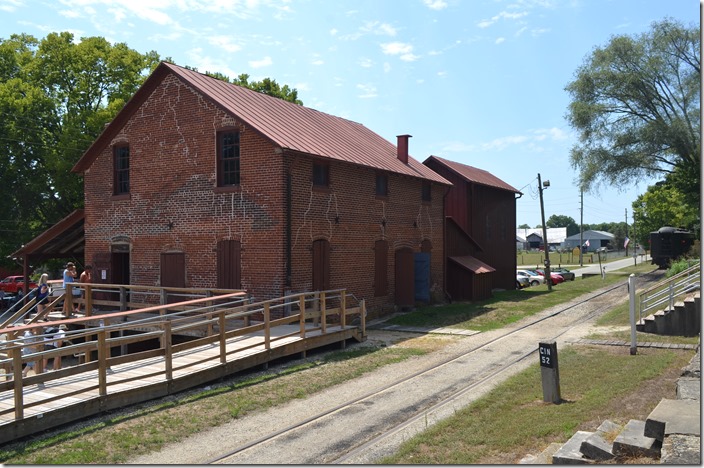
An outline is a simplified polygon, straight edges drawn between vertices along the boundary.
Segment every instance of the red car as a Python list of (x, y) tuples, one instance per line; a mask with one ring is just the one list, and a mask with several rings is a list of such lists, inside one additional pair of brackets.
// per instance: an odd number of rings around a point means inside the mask
[[(552, 283), (553, 285), (561, 283), (565, 281), (565, 279), (560, 275), (551, 271), (551, 277)], [(542, 276), (545, 276), (545, 273), (543, 269), (536, 269), (535, 271)]]
[[(23, 276), (8, 276), (0, 282), (0, 290), (4, 291), (7, 294), (16, 294), (18, 290), (23, 290), (24, 286), (24, 281)], [(29, 287), (29, 291), (30, 291), (38, 286), (36, 282), (30, 280)]]

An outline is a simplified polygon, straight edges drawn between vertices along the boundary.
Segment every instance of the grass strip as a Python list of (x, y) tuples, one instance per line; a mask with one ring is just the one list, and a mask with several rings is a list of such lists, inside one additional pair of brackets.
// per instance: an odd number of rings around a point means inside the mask
[[(649, 349), (647, 353), (631, 356), (626, 352), (604, 347), (575, 347), (560, 350), (560, 376), (562, 404), (543, 403), (540, 370), (537, 364), (505, 381), (489, 394), (406, 442), (395, 455), (379, 460), (380, 464), (514, 464), (529, 453), (536, 454), (553, 442), (565, 442), (578, 430), (595, 430), (601, 421), (608, 419), (623, 425), (628, 419), (641, 419), (652, 410), (666, 391), (663, 384), (654, 381), (669, 369), (674, 376), (691, 359), (693, 352)], [(668, 397), (673, 398), (670, 380)]]
[(485, 331), (498, 329), (556, 305), (570, 301), (582, 295), (625, 280), (632, 273), (638, 274), (654, 271), (654, 266), (642, 264), (635, 267), (631, 267), (607, 274), (605, 279), (597, 276), (562, 283), (554, 286), (552, 291), (548, 291), (547, 285), (534, 286), (521, 290), (494, 291), (492, 298), (483, 301), (455, 303), (449, 305), (421, 307), (411, 312), (391, 318), (387, 323), (398, 325), (424, 327), (451, 327), (470, 330)]
[(352, 350), (329, 353), (317, 359), (277, 371), (242, 378), (230, 383), (191, 393), (173, 400), (149, 406), (145, 409), (119, 415), (82, 428), (49, 436), (41, 436), (0, 449), (0, 461), (5, 464), (106, 464), (125, 463), (134, 456), (157, 451), (167, 444), (177, 442), (191, 435), (223, 424), (249, 413), (280, 405), (295, 398), (305, 398), (317, 392), (355, 378), (384, 366), (405, 360), (413, 356), (424, 354), (430, 350), (410, 347), (395, 347), (385, 348), (363, 347)]

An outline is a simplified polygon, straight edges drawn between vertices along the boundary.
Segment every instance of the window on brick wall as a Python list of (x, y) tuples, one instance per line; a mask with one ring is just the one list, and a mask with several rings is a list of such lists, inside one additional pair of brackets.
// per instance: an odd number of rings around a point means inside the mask
[(129, 177), (130, 153), (128, 145), (120, 145), (113, 148), (114, 188), (114, 195), (128, 194), (130, 190)]
[(426, 202), (430, 202), (431, 200), (431, 183), (429, 182), (422, 182), (421, 197), (422, 201)]
[(376, 173), (376, 195), (382, 197), (388, 197), (388, 175), (383, 173)]
[(217, 133), (217, 183), (218, 187), (230, 187), (240, 185), (240, 137), (239, 132), (231, 130), (227, 131), (222, 131)]
[(329, 165), (325, 163), (316, 162), (318, 163), (313, 163), (313, 187), (322, 187), (326, 188), (329, 187), (330, 180)]

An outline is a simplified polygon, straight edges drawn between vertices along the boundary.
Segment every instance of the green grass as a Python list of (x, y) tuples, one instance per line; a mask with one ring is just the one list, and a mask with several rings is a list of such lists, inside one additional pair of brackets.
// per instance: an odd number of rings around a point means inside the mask
[(105, 464), (126, 463), (131, 457), (160, 450), (164, 445), (182, 440), (193, 434), (221, 425), (246, 414), (276, 406), (296, 398), (306, 398), (312, 394), (385, 366), (428, 352), (423, 349), (408, 347), (378, 348), (361, 347), (353, 350), (333, 352), (318, 359), (278, 371), (238, 379), (228, 384), (194, 392), (176, 399), (129, 412), (119, 416), (109, 417), (85, 427), (48, 436), (36, 436), (24, 442), (4, 446), (0, 450), (0, 462), (7, 464)]
[(492, 298), (482, 301), (423, 307), (411, 312), (389, 319), (387, 323), (399, 325), (426, 327), (450, 327), (473, 330), (484, 331), (497, 329), (558, 304), (567, 302), (597, 289), (623, 281), (632, 273), (638, 274), (653, 271), (653, 266), (641, 264), (636, 267), (630, 267), (607, 274), (605, 279), (597, 276), (565, 282), (554, 286), (552, 292), (548, 291), (547, 285), (532, 287), (521, 290), (500, 291), (494, 292)]
[(627, 353), (616, 354), (607, 348), (571, 347), (560, 350), (560, 385), (563, 404), (543, 403), (540, 369), (537, 364), (501, 384), (486, 396), (406, 442), (395, 455), (378, 461), (382, 464), (514, 464), (527, 453), (536, 453), (555, 441), (564, 442), (587, 422), (593, 422), (583, 430), (594, 430), (605, 418), (623, 423), (633, 416), (628, 407), (637, 407), (638, 411), (648, 413), (659, 400), (643, 402), (643, 386), (669, 369), (678, 369), (687, 363), (693, 354), (666, 350), (652, 350), (646, 355), (642, 354), (631, 356)]

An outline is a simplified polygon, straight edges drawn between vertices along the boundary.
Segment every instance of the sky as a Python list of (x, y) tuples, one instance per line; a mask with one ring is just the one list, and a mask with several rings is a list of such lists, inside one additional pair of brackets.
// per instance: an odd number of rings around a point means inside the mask
[(101, 36), (113, 43), (123, 42), (142, 54), (153, 50), (177, 64), (234, 77), (246, 72), (253, 81), (268, 77), (295, 89), (304, 106), (361, 123), (395, 145), (397, 135), (410, 134), (409, 153), (420, 162), (433, 155), (488, 171), (524, 194), (516, 200), (517, 224), (541, 225), (538, 174), (551, 185), (543, 191), (545, 219), (562, 214), (580, 223), (633, 222), (632, 202), (658, 180), (634, 180), (632, 185), (616, 187), (601, 186), (580, 198), (576, 171), (570, 165), (569, 154), (578, 137), (566, 120), (570, 97), (564, 89), (594, 48), (606, 46), (613, 35), (637, 36), (648, 31), (652, 23), (670, 16), (688, 26), (699, 24), (700, 2), (695, 0), (199, 0), (0, 0), (0, 38), (23, 32), (40, 39), (52, 32), (71, 31), (77, 41), (82, 37)]

